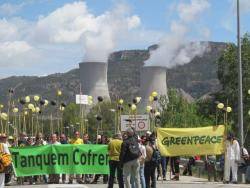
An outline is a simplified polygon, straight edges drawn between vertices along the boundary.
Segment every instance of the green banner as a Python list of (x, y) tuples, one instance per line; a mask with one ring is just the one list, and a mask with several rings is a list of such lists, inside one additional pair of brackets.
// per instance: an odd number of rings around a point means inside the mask
[(109, 172), (107, 145), (93, 145), (89, 144), (83, 145), (72, 145), (67, 144), (63, 145), (51, 145), (41, 146), (19, 147), (10, 149), (12, 156), (13, 165), (15, 172), (17, 176), (43, 175), (46, 174), (108, 174)]

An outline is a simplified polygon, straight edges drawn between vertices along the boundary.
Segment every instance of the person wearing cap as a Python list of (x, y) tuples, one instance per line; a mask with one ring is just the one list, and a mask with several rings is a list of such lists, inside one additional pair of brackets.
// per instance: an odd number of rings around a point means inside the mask
[(128, 128), (126, 131), (127, 135), (127, 139), (124, 140), (121, 147), (120, 161), (123, 166), (123, 173), (124, 177), (125, 185), (126, 188), (131, 188), (130, 182), (130, 178), (133, 177), (134, 180), (134, 184), (135, 188), (139, 188), (139, 171), (140, 165), (139, 158), (141, 154), (140, 151), (137, 137), (135, 137), (135, 133), (133, 129), (132, 128)]
[(230, 170), (232, 173), (232, 183), (236, 184), (237, 183), (237, 179), (238, 163), (240, 160), (240, 147), (238, 142), (231, 132), (229, 134), (225, 143), (226, 145), (225, 158), (224, 175), (224, 183), (226, 183), (226, 184), (230, 182)]
[(108, 188), (113, 188), (114, 181), (116, 172), (117, 169), (117, 176), (119, 188), (123, 188), (124, 187), (123, 180), (122, 168), (121, 167), (119, 158), (121, 151), (122, 140), (122, 136), (121, 133), (118, 133), (114, 135), (112, 140), (110, 141), (108, 145), (109, 159), (110, 174), (108, 182)]
[[(5, 134), (0, 134), (0, 154), (6, 153), (4, 154), (10, 154), (10, 152), (8, 148), (8, 145), (6, 143), (7, 135)], [(5, 181), (5, 173), (1, 172), (3, 173), (0, 173), (0, 188), (4, 187)]]

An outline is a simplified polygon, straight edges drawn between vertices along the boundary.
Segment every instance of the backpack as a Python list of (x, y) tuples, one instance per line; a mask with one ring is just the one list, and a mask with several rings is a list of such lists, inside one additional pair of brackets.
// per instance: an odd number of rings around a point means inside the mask
[(129, 154), (129, 156), (134, 159), (138, 158), (141, 154), (139, 147), (139, 145), (137, 141), (134, 140), (136, 139), (132, 139), (131, 143), (130, 141), (129, 144), (128, 148)]
[(154, 149), (153, 147), (153, 152), (152, 156), (151, 161), (153, 164), (158, 165), (161, 163), (161, 155), (159, 150), (158, 149)]
[(4, 153), (3, 144), (0, 144), (0, 173), (3, 173), (10, 168), (11, 164), (11, 155), (6, 153)]

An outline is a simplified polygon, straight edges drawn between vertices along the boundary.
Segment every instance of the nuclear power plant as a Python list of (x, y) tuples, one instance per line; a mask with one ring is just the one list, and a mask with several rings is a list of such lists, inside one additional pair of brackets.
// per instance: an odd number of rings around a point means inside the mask
[(80, 71), (80, 75), (81, 89), (83, 94), (89, 95), (93, 97), (93, 102), (96, 103), (97, 101), (97, 97), (100, 96), (104, 97), (105, 100), (110, 100), (107, 79), (107, 63), (103, 62), (81, 62), (83, 63), (79, 63)]
[(165, 67), (157, 66), (146, 66), (142, 67), (140, 75), (140, 95), (142, 98), (141, 104), (141, 108), (145, 111), (146, 105), (147, 107), (149, 97), (153, 91), (155, 91), (159, 94), (157, 95), (166, 95), (167, 97), (167, 93), (166, 74), (166, 69)]

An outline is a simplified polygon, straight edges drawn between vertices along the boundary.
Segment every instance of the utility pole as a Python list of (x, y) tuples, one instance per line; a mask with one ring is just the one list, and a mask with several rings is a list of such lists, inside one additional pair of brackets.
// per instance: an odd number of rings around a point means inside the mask
[(242, 84), (242, 70), (241, 53), (241, 44), (240, 27), (240, 9), (239, 0), (237, 0), (237, 36), (238, 54), (238, 122), (240, 137), (241, 146), (243, 146), (244, 142), (243, 129), (243, 101)]

